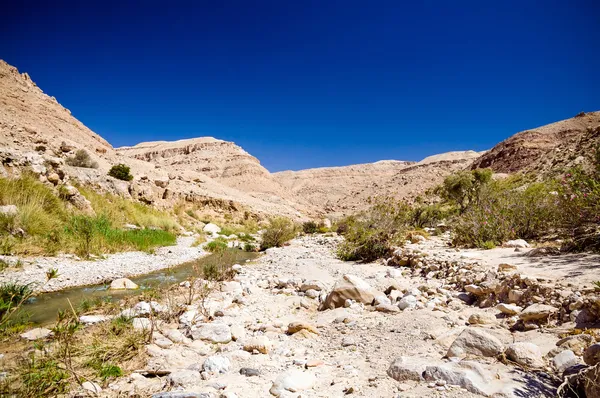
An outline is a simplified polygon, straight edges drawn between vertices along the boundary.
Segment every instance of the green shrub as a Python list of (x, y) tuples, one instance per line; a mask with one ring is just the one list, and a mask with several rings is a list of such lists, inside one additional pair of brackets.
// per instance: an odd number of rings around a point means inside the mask
[(306, 234), (313, 234), (317, 233), (319, 229), (319, 225), (316, 222), (312, 221), (306, 221), (308, 222), (304, 222), (302, 226), (303, 232)]
[(260, 248), (262, 251), (272, 247), (281, 247), (296, 236), (296, 227), (293, 221), (284, 217), (274, 217), (269, 220), (269, 224), (263, 232)]
[(44, 357), (36, 358), (34, 352), (30, 358), (23, 370), (22, 376), (23, 386), (22, 392), (29, 397), (55, 397), (67, 393), (69, 389), (69, 373), (61, 367), (57, 361), (53, 359)]
[(130, 173), (130, 167), (124, 164), (118, 164), (112, 166), (108, 173), (108, 175), (117, 179), (125, 181), (130, 181), (134, 178), (133, 177)]
[(254, 244), (246, 242), (244, 245), (244, 251), (247, 252), (253, 252), (257, 251), (257, 247)]
[(75, 155), (66, 159), (66, 163), (71, 166), (87, 168), (98, 168), (98, 163), (92, 160), (88, 152), (83, 149), (80, 149), (76, 151)]
[(517, 238), (528, 239), (538, 238), (549, 232), (556, 225), (557, 217), (560, 211), (556, 195), (551, 194), (554, 188), (552, 183), (536, 183), (525, 186), (519, 186), (512, 178), (502, 181), (496, 181), (487, 185), (481, 189), (476, 199), (476, 203), (471, 206), (453, 222), (454, 244), (472, 247), (489, 247), (493, 245), (499, 245), (508, 240)]
[(408, 204), (388, 199), (381, 199), (368, 210), (352, 217), (347, 218), (338, 223), (338, 231), (340, 231), (340, 225), (344, 225), (343, 235), (345, 239), (337, 248), (337, 257), (346, 261), (352, 260), (359, 261), (372, 261), (385, 256), (391, 251), (393, 246), (403, 243), (406, 232), (411, 225), (411, 209)]
[(476, 202), (480, 190), (491, 181), (492, 173), (491, 169), (478, 169), (470, 171), (460, 171), (446, 177), (441, 187), (438, 188), (437, 193), (444, 199), (457, 205), (461, 213), (465, 211), (472, 203)]
[(99, 377), (103, 379), (105, 381), (110, 378), (115, 378), (120, 377), (124, 374), (122, 370), (119, 366), (115, 365), (108, 363), (110, 364), (103, 364), (100, 369), (99, 372)]

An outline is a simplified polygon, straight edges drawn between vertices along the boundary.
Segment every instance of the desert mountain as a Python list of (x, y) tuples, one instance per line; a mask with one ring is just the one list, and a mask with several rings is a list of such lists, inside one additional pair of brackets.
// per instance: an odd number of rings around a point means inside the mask
[(579, 113), (575, 117), (540, 127), (520, 132), (501, 142), (473, 163), (472, 168), (482, 168), (489, 167), (499, 173), (534, 172), (539, 175), (550, 175), (578, 164), (589, 165), (595, 149), (600, 143), (600, 112)]

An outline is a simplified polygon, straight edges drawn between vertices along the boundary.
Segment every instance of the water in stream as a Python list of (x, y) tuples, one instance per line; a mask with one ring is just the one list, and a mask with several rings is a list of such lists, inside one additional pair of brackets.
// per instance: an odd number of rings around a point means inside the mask
[(141, 288), (136, 290), (127, 290), (117, 291), (108, 289), (108, 285), (97, 285), (71, 288), (56, 292), (44, 293), (33, 298), (24, 306), (24, 310), (30, 315), (30, 321), (41, 325), (53, 322), (56, 320), (58, 310), (69, 309), (69, 300), (76, 309), (84, 299), (103, 298), (111, 301), (118, 300), (126, 296), (138, 295), (145, 289), (158, 286), (165, 287), (186, 280), (195, 273), (194, 268), (202, 269), (202, 265), (217, 261), (225, 265), (242, 264), (257, 257), (259, 253), (254, 253), (237, 250), (227, 250), (223, 255), (212, 254), (194, 261), (147, 274), (129, 278)]

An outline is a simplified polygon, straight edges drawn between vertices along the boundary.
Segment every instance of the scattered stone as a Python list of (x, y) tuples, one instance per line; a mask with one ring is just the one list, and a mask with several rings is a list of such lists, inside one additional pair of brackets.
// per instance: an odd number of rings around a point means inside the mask
[(232, 339), (231, 330), (227, 325), (220, 323), (202, 323), (196, 325), (191, 329), (191, 333), (192, 339), (197, 340), (204, 340), (209, 341), (215, 343), (229, 343)]
[(83, 315), (79, 317), (80, 322), (86, 325), (91, 325), (99, 323), (106, 321), (110, 319), (110, 317), (103, 315)]
[(206, 393), (201, 393), (181, 391), (173, 391), (171, 392), (164, 392), (153, 394), (151, 398), (212, 398), (210, 394)]
[(336, 283), (332, 291), (327, 296), (324, 302), (320, 305), (319, 310), (333, 309), (343, 307), (347, 299), (348, 300), (352, 300), (359, 303), (370, 304), (373, 302), (375, 295), (369, 284), (363, 280), (353, 275), (344, 275), (343, 280)]
[(491, 376), (485, 371), (481, 365), (475, 362), (467, 361), (463, 361), (458, 363), (449, 363), (431, 366), (427, 366), (423, 374), (424, 380), (433, 381), (444, 380), (447, 384), (459, 386), (472, 393), (487, 396), (491, 396), (493, 391), (490, 384)]
[(51, 336), (53, 334), (52, 331), (46, 328), (35, 328), (21, 334), (20, 335), (21, 338), (31, 341), (39, 340), (40, 339), (44, 339)]
[(239, 370), (239, 373), (244, 376), (249, 377), (259, 376), (260, 375), (260, 371), (257, 369), (244, 367)]
[(535, 321), (546, 320), (552, 315), (556, 313), (558, 309), (552, 306), (543, 304), (532, 304), (526, 308), (519, 314), (519, 318), (525, 321)]
[(565, 350), (556, 355), (553, 359), (553, 364), (560, 374), (567, 369), (573, 366), (580, 364), (580, 361), (571, 350)]
[(356, 341), (351, 337), (344, 337), (341, 344), (342, 346), (343, 347), (356, 346)]
[(294, 369), (284, 373), (277, 377), (269, 391), (273, 395), (280, 398), (286, 391), (293, 392), (298, 392), (312, 388), (316, 381), (316, 377), (311, 373)]
[(307, 331), (315, 334), (319, 334), (317, 328), (313, 325), (309, 323), (305, 322), (293, 322), (288, 325), (287, 331), (288, 332), (286, 333), (291, 335), (296, 333), (302, 330), (306, 330)]
[(244, 344), (243, 349), (248, 352), (252, 353), (252, 352), (256, 351), (263, 354), (267, 354), (271, 351), (272, 347), (271, 341), (265, 336), (259, 336), (250, 339)]
[(502, 304), (498, 304), (496, 308), (502, 312), (503, 314), (511, 316), (519, 314), (522, 310), (522, 307), (516, 305), (510, 304), (500, 303)]
[(203, 370), (210, 373), (216, 374), (225, 373), (229, 371), (231, 364), (230, 360), (227, 357), (216, 355), (207, 358), (203, 365)]
[(505, 263), (501, 263), (503, 264), (499, 264), (498, 268), (498, 272), (506, 272), (515, 271), (517, 270), (517, 266)]
[(503, 246), (505, 247), (512, 248), (529, 248), (530, 246), (525, 240), (521, 239), (518, 239), (514, 240), (510, 240), (506, 242)]
[(539, 347), (533, 343), (525, 342), (517, 342), (508, 346), (505, 352), (507, 358), (515, 362), (520, 365), (532, 368), (543, 368), (546, 364), (542, 357), (543, 355)]
[(580, 334), (576, 335), (568, 336), (556, 342), (556, 346), (563, 349), (567, 349), (571, 350), (578, 355), (582, 355), (589, 346), (595, 342), (595, 338), (588, 334)]
[(176, 387), (183, 387), (191, 385), (197, 384), (200, 378), (200, 374), (197, 370), (187, 369), (178, 369), (178, 370), (171, 372), (168, 377), (170, 384)]
[(481, 330), (474, 328), (467, 328), (457, 337), (450, 347), (446, 355), (448, 357), (458, 357), (462, 358), (469, 355), (488, 357), (494, 357), (500, 354), (504, 351), (504, 347), (500, 340), (493, 336)]
[(134, 282), (127, 278), (121, 278), (114, 280), (111, 282), (110, 289), (115, 290), (129, 290), (138, 289), (138, 285), (134, 283)]
[(386, 373), (395, 380), (401, 382), (410, 380), (419, 381), (424, 380), (422, 376), (428, 365), (430, 365), (432, 361), (425, 358), (409, 357), (401, 356), (392, 362)]
[(412, 309), (416, 307), (418, 302), (417, 298), (412, 295), (408, 295), (399, 300), (398, 304), (398, 308), (401, 310)]
[(488, 325), (497, 323), (497, 320), (495, 316), (491, 314), (487, 313), (475, 313), (470, 316), (468, 320), (468, 323), (472, 325)]
[(88, 381), (86, 381), (81, 384), (81, 387), (85, 390), (93, 393), (94, 394), (98, 394), (102, 392), (102, 388), (97, 383)]
[(400, 311), (399, 307), (395, 305), (389, 304), (380, 304), (375, 307), (376, 311), (387, 313), (399, 313)]

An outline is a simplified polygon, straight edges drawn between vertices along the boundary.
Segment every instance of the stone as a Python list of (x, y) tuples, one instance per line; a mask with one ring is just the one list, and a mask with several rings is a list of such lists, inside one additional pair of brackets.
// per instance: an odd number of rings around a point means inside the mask
[(387, 313), (399, 313), (400, 311), (399, 307), (395, 305), (389, 304), (380, 304), (375, 307), (376, 312), (377, 311)]
[(102, 388), (96, 383), (94, 382), (86, 381), (82, 383), (81, 386), (84, 390), (91, 392), (94, 394), (100, 394), (98, 393), (102, 392)]
[(543, 355), (539, 347), (533, 343), (525, 342), (518, 342), (509, 345), (505, 352), (507, 358), (520, 365), (532, 368), (542, 368), (546, 365), (543, 359)]
[(239, 373), (244, 376), (249, 377), (259, 376), (260, 375), (260, 371), (257, 369), (245, 367), (239, 370)]
[(149, 302), (141, 301), (134, 305), (133, 309), (132, 309), (135, 316), (139, 316), (148, 315), (152, 312), (152, 308)]
[(152, 326), (150, 319), (146, 318), (133, 318), (132, 321), (132, 325), (134, 329), (139, 330), (149, 330), (153, 327)]
[(61, 180), (59, 175), (56, 173), (49, 173), (47, 177), (47, 180), (54, 185), (57, 185), (60, 181)]
[(496, 306), (496, 308), (502, 312), (503, 314), (511, 316), (519, 314), (522, 310), (522, 307), (516, 305), (510, 304), (501, 303)]
[(325, 291), (326, 287), (322, 282), (315, 280), (305, 280), (301, 285), (299, 290), (303, 292), (310, 290), (321, 291)]
[(307, 331), (315, 334), (319, 334), (317, 328), (313, 325), (309, 323), (305, 322), (292, 322), (288, 325), (287, 330), (287, 334), (294, 334), (302, 330), (306, 330)]
[(153, 332), (152, 336), (152, 340), (154, 344), (155, 344), (161, 348), (165, 349), (169, 348), (173, 346), (173, 342), (160, 333), (158, 332)]
[(469, 361), (464, 361), (457, 363), (448, 363), (437, 365), (427, 366), (423, 374), (423, 378), (427, 381), (435, 381), (442, 380), (451, 385), (459, 386), (472, 393), (487, 396), (491, 396), (493, 392), (491, 385), (491, 376), (484, 370), (482, 366), (477, 363)]
[(272, 344), (270, 340), (265, 336), (257, 336), (246, 341), (243, 347), (244, 350), (251, 353), (255, 351), (255, 350), (263, 354), (268, 354), (272, 349)]
[(203, 365), (203, 370), (210, 373), (217, 374), (225, 373), (229, 371), (231, 364), (230, 360), (226, 357), (218, 355), (209, 356), (205, 361)]
[(3, 205), (5, 206), (0, 206), (0, 214), (4, 215), (5, 216), (16, 216), (18, 213), (18, 207), (15, 205)]
[(468, 319), (468, 323), (472, 325), (489, 325), (497, 323), (497, 320), (495, 316), (491, 314), (487, 313), (476, 313), (471, 315)]
[(412, 295), (408, 295), (399, 300), (398, 304), (398, 308), (401, 310), (412, 309), (416, 307), (418, 302), (417, 298)]
[(495, 337), (481, 330), (474, 328), (467, 328), (460, 333), (448, 350), (446, 356), (463, 358), (470, 355), (486, 357), (494, 357), (500, 354), (504, 351), (504, 347), (501, 341)]
[(155, 185), (161, 188), (167, 188), (168, 185), (170, 180), (169, 179), (168, 177), (156, 177), (154, 181)]
[(246, 331), (244, 327), (244, 326), (236, 324), (235, 324), (230, 327), (230, 329), (233, 341), (237, 341), (243, 339), (246, 335)]
[(543, 304), (532, 304), (526, 308), (519, 314), (519, 318), (525, 321), (535, 321), (546, 320), (552, 315), (556, 313), (558, 309), (552, 306)]
[(269, 391), (273, 396), (280, 397), (284, 395), (287, 391), (295, 393), (312, 388), (316, 381), (315, 375), (309, 372), (294, 369), (284, 373), (277, 377)]
[(201, 393), (181, 391), (173, 391), (171, 392), (163, 392), (157, 393), (152, 395), (151, 398), (214, 398), (208, 393)]
[(513, 248), (529, 248), (530, 246), (525, 240), (521, 239), (517, 239), (515, 240), (510, 240), (503, 244), (504, 247)]
[(173, 371), (168, 375), (168, 379), (171, 385), (178, 387), (184, 387), (197, 384), (200, 382), (200, 375), (197, 370), (187, 369), (180, 369)]
[(582, 355), (589, 346), (595, 342), (595, 338), (588, 334), (580, 334), (576, 335), (568, 336), (556, 342), (556, 346), (563, 349), (567, 349), (571, 350), (578, 355)]
[(113, 280), (110, 285), (110, 289), (115, 290), (129, 290), (138, 289), (138, 285), (134, 283), (134, 282), (127, 278), (118, 278), (120, 279)]
[(51, 336), (53, 334), (52, 331), (46, 328), (35, 328), (19, 335), (22, 338), (30, 341), (34, 341), (40, 339), (44, 339)]
[(228, 325), (220, 323), (202, 323), (196, 325), (192, 327), (191, 332), (192, 339), (197, 340), (202, 340), (209, 341), (215, 343), (229, 343), (232, 339), (231, 331)]
[(553, 359), (553, 364), (559, 373), (563, 372), (567, 369), (573, 366), (578, 365), (581, 363), (578, 357), (570, 350), (565, 350), (556, 355)]
[(356, 346), (356, 341), (351, 337), (344, 337), (341, 343), (342, 347)]
[(203, 228), (203, 231), (212, 234), (217, 234), (221, 232), (221, 228), (215, 224), (211, 223), (207, 223)]
[(425, 358), (415, 357), (409, 357), (401, 356), (393, 361), (387, 371), (387, 373), (390, 377), (399, 382), (411, 380), (416, 381), (424, 380), (422, 376), (427, 366), (431, 364), (431, 360)]
[(585, 351), (583, 357), (584, 362), (589, 366), (593, 366), (599, 363), (600, 363), (600, 343), (596, 343), (588, 347)]
[(347, 299), (348, 300), (352, 300), (359, 303), (370, 304), (374, 301), (375, 293), (368, 284), (363, 280), (353, 275), (346, 274), (348, 275), (344, 275), (343, 280), (336, 283), (332, 290), (327, 296), (324, 301), (319, 307), (319, 310), (333, 309), (343, 307)]
[(498, 268), (498, 272), (506, 272), (515, 271), (517, 270), (517, 266), (505, 263), (501, 263), (503, 264), (499, 264)]
[(106, 321), (110, 319), (110, 317), (103, 315), (83, 315), (79, 317), (80, 322), (86, 325), (91, 325), (99, 323)]

